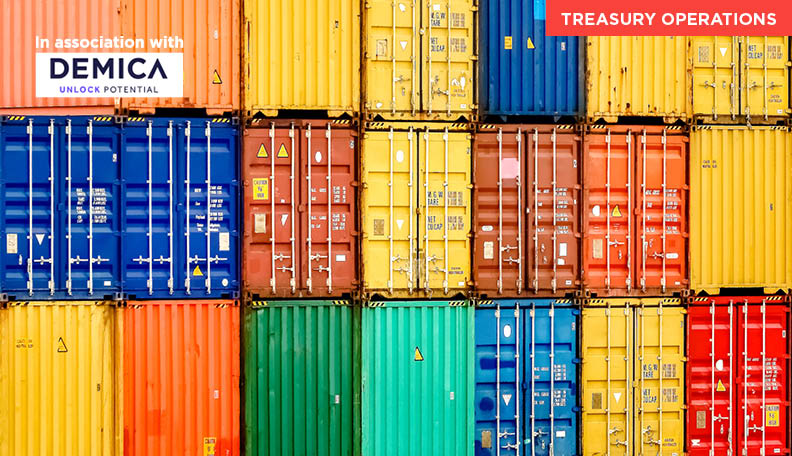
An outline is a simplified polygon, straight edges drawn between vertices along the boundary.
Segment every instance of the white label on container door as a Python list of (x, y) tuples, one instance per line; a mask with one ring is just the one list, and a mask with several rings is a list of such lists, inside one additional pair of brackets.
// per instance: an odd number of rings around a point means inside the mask
[(440, 11), (440, 5), (438, 4), (434, 4), (433, 6), (432, 4), (434, 11)]
[(16, 233), (7, 233), (7, 239), (6, 254), (18, 254), (18, 237)]
[(600, 215), (600, 209), (599, 205), (594, 205), (592, 209), (592, 213), (595, 217)]
[(666, 258), (669, 259), (677, 259), (679, 256), (679, 254), (675, 252), (671, 253), (666, 254)]
[(486, 241), (488, 242), (484, 242), (484, 259), (493, 259), (494, 257), (494, 242), (490, 241)]
[(337, 254), (335, 258), (335, 261), (338, 262), (345, 262), (346, 260), (346, 255), (344, 254)]
[(482, 227), (482, 231), (485, 232), (491, 232), (493, 230), (493, 226), (489, 225), (486, 225)]
[(266, 214), (254, 214), (254, 233), (266, 233), (267, 231)]
[(404, 154), (403, 150), (397, 150), (396, 155), (396, 161), (400, 163), (403, 162), (404, 158)]
[(560, 258), (557, 259), (557, 264), (560, 265), (564, 265), (565, 263), (564, 259)]
[(112, 282), (108, 280), (109, 281), (104, 281), (103, 284), (105, 287), (109, 287), (112, 286)]
[(450, 393), (450, 400), (454, 400), (454, 393), (452, 390)]
[(565, 431), (561, 430), (557, 431), (556, 432), (556, 437), (559, 438), (565, 438), (566, 434)]
[(567, 243), (560, 243), (559, 246), (559, 251), (558, 255), (561, 256), (567, 256)]
[(226, 232), (220, 232), (219, 235), (219, 250), (222, 251), (229, 251), (230, 249), (230, 233)]

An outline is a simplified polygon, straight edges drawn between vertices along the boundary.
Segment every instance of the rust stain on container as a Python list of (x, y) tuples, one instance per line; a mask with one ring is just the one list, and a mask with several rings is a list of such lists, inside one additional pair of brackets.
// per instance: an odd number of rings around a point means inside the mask
[(602, 128), (595, 126), (585, 135), (583, 164), (584, 176), (583, 215), (583, 285), (589, 291), (614, 295), (637, 294), (665, 294), (678, 292), (688, 286), (688, 230), (687, 209), (688, 177), (687, 171), (688, 137), (681, 129), (673, 127), (625, 126)]
[(249, 294), (263, 297), (331, 297), (351, 294), (357, 287), (358, 256), (356, 219), (357, 215), (357, 131), (343, 121), (329, 122), (325, 121), (257, 122), (245, 130), (243, 142), (243, 176), (246, 189), (244, 206), (245, 226), (243, 250), (243, 286)]
[[(120, 35), (119, 0), (73, 0), (68, 3), (68, 12), (66, 2), (51, 0), (32, 2), (13, 0), (0, 0), (0, 82), (0, 114), (56, 114), (60, 115), (75, 114), (113, 114), (116, 101), (112, 98), (36, 98), (36, 52), (101, 52), (101, 49), (55, 49), (55, 39), (112, 37)], [(49, 47), (36, 49), (36, 37), (42, 40), (49, 40)]]
[[(146, 47), (135, 52), (183, 52), (184, 61), (183, 98), (132, 98), (122, 99), (123, 108), (151, 114), (158, 108), (196, 108), (205, 109), (208, 115), (218, 115), (238, 111), (240, 83), (239, 72), (240, 60), (240, 0), (122, 0), (122, 32), (125, 38), (143, 39)], [(177, 36), (184, 40), (184, 49), (159, 49), (151, 46), (151, 40), (160, 40), (165, 36)]]
[(580, 287), (579, 257), (581, 240), (579, 210), (581, 191), (581, 135), (571, 126), (504, 125), (497, 128), (487, 126), (477, 133), (474, 140), (474, 279), (476, 289), (481, 296), (518, 296), (534, 294), (566, 294)]
[(124, 311), (125, 316), (123, 353), (124, 385), (124, 453), (129, 455), (146, 454), (209, 454), (236, 456), (240, 454), (240, 340), (240, 316), (237, 301), (175, 301), (130, 301)]

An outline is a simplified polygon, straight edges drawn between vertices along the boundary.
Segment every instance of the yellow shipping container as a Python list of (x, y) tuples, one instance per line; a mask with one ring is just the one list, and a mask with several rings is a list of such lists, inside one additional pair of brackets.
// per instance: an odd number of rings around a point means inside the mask
[(474, 81), (476, 77), (476, 53), (474, 39), (477, 9), (473, 0), (436, 0), (429, 2), (378, 0), (367, 0), (364, 9), (364, 107), (369, 118), (425, 120), (454, 120), (463, 117), (472, 121), (474, 109)]
[(244, 2), (245, 27), (244, 32), (245, 80), (245, 109), (252, 115), (260, 112), (269, 116), (277, 115), (279, 110), (326, 110), (331, 117), (346, 113), (353, 114), (359, 110), (360, 76), (360, 2), (348, 0), (309, 0), (296, 2), (291, 0), (249, 0)]
[(784, 118), (790, 113), (789, 84), (789, 37), (780, 36), (736, 37), (712, 36), (691, 37), (691, 56), (693, 84), (693, 114), (714, 121), (757, 122), (778, 120)]
[(762, 288), (769, 294), (792, 288), (792, 167), (792, 133), (781, 127), (705, 127), (694, 127), (691, 133), (690, 187), (690, 233), (691, 289), (717, 296), (722, 288)]
[(586, 96), (587, 116), (592, 120), (603, 119), (608, 122), (616, 122), (620, 116), (637, 116), (662, 117), (669, 123), (678, 119), (685, 120), (691, 118), (690, 93), (690, 79), (688, 75), (687, 54), (688, 41), (686, 37), (636, 37), (587, 37)]
[(121, 402), (115, 403), (123, 388), (116, 346), (121, 323), (113, 303), (101, 302), (25, 302), (8, 304), (8, 308), (0, 310), (0, 455), (61, 455), (110, 456), (123, 454)]
[(585, 302), (582, 314), (581, 343), (582, 365), (582, 442), (584, 455), (682, 454), (684, 449), (685, 413), (685, 311), (681, 306), (665, 307), (667, 303), (682, 304), (679, 299), (655, 298), (638, 299), (598, 299)]
[(362, 144), (362, 220), (363, 232), (362, 251), (364, 292), (389, 297), (432, 297), (451, 296), (467, 290), (470, 274), (470, 246), (471, 136), (468, 132), (450, 131), (444, 126), (417, 125), (406, 130), (383, 124), (385, 130), (364, 132)]

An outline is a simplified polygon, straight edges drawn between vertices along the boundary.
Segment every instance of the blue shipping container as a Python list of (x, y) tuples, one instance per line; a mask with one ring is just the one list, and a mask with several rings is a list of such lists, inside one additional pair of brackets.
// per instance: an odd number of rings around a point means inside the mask
[(504, 300), (479, 302), (475, 317), (476, 367), (475, 417), (476, 421), (475, 446), (476, 455), (487, 456), (497, 455), (508, 456), (520, 454), (573, 456), (578, 454), (578, 434), (577, 376), (579, 361), (577, 357), (577, 320), (579, 312), (571, 306), (571, 300), (538, 299), (534, 300)]
[[(231, 124), (202, 120), (173, 119), (116, 124), (111, 117), (40, 117), (8, 116), (0, 125), (0, 292), (14, 299), (96, 299), (117, 298), (126, 292), (141, 298), (188, 297), (226, 297), (238, 292), (238, 207), (237, 130)], [(207, 217), (211, 222), (211, 230), (206, 230)], [(187, 149), (191, 162), (187, 173)]]
[(546, 36), (545, 0), (482, 0), (480, 7), (480, 69), (479, 102), (482, 115), (580, 115), (583, 108), (583, 41), (578, 37), (561, 36), (557, 37)]

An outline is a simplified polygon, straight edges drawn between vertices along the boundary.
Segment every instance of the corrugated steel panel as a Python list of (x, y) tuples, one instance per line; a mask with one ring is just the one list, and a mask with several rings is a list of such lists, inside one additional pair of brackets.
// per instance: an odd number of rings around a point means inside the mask
[(123, 357), (124, 385), (124, 453), (130, 455), (145, 454), (240, 455), (240, 405), (239, 384), (240, 380), (239, 307), (235, 301), (191, 301), (129, 301), (124, 309), (124, 346), (118, 357)]
[(685, 310), (680, 307), (663, 307), (664, 298), (643, 298), (638, 307), (630, 307), (625, 300), (608, 300), (607, 307), (584, 307), (582, 315), (581, 341), (582, 365), (581, 383), (582, 393), (582, 442), (584, 455), (605, 454), (624, 455), (660, 452), (662, 454), (682, 454), (684, 447), (685, 329), (684, 316)]
[[(432, 2), (393, 2), (389, 0), (373, 0), (366, 2), (363, 10), (364, 34), (363, 47), (364, 108), (370, 118), (378, 116), (393, 120), (439, 119), (450, 120), (466, 117), (469, 121), (475, 112), (476, 46), (474, 39), (478, 9), (473, 0), (436, 0)], [(388, 85), (382, 81), (392, 81)]]
[(244, 109), (251, 113), (262, 112), (266, 115), (277, 115), (278, 110), (327, 110), (330, 117), (359, 110), (360, 78), (360, 2), (341, 0), (309, 0), (301, 3), (288, 0), (252, 0), (244, 2), (244, 11), (245, 95)]
[(592, 120), (601, 119), (614, 123), (619, 117), (628, 116), (661, 117), (669, 121), (689, 119), (692, 114), (687, 52), (688, 37), (635, 37), (587, 37), (586, 88), (586, 102), (587, 116)]
[(306, 455), (321, 454), (336, 456), (356, 454), (355, 445), (356, 435), (359, 431), (359, 409), (360, 399), (357, 346), (359, 323), (353, 314), (360, 311), (353, 308), (348, 301), (281, 301), (277, 302), (252, 302), (252, 308), (246, 311), (244, 328), (245, 386), (245, 453), (252, 455)]
[(112, 117), (33, 117), (11, 116), (0, 124), (0, 217), (4, 220), (0, 225), (0, 291), (19, 298), (105, 299), (121, 291), (121, 207), (122, 193), (120, 187), (121, 172), (118, 159), (120, 144), (120, 130), (112, 121)]
[(583, 105), (582, 71), (583, 53), (583, 41), (580, 37), (546, 36), (545, 0), (481, 0), (480, 5), (480, 40), (479, 47), (481, 66), (479, 94), (480, 109), (483, 114), (504, 115), (580, 115)]
[(605, 295), (677, 293), (688, 286), (688, 232), (687, 207), (688, 179), (688, 136), (677, 127), (624, 126), (608, 127), (593, 126), (585, 136), (583, 160), (584, 187), (583, 208), (583, 285), (588, 290)]
[(475, 397), (475, 454), (482, 456), (532, 454), (543, 456), (555, 454), (572, 455), (578, 454), (578, 400), (577, 311), (570, 300), (539, 299), (535, 300), (509, 300), (479, 301), (475, 319), (476, 362), (475, 367), (476, 388)]
[(122, 454), (122, 404), (116, 400), (123, 385), (117, 351), (121, 341), (116, 338), (123, 320), (111, 302), (13, 302), (0, 311), (0, 455), (65, 455), (110, 456)]
[(693, 85), (693, 113), (713, 121), (734, 121), (754, 123), (784, 119), (790, 112), (789, 83), (790, 37), (774, 36), (729, 36), (690, 37), (690, 45)]
[(393, 124), (388, 131), (366, 131), (363, 138), (362, 167), (362, 259), (364, 292), (392, 297), (449, 296), (466, 292), (470, 276), (470, 243), (468, 235), (470, 230), (471, 136), (464, 132), (451, 132), (436, 125), (420, 130), (394, 130), (400, 126)]
[[(123, 183), (123, 291), (132, 298), (230, 298), (239, 291), (239, 211), (238, 128), (229, 124), (205, 119), (181, 119), (130, 118), (123, 128), (120, 158)], [(207, 217), (211, 220), (210, 230), (205, 229)]]
[(691, 189), (690, 202), (691, 288), (696, 291), (705, 291), (715, 296), (721, 288), (738, 287), (762, 287), (769, 293), (792, 288), (792, 235), (788, 228), (792, 223), (792, 134), (783, 127), (695, 127), (691, 134)]
[[(0, 91), (0, 114), (91, 114), (112, 114), (115, 108), (115, 100), (111, 98), (36, 98), (35, 52), (68, 52), (77, 50), (55, 48), (55, 39), (114, 37), (120, 35), (120, 0), (73, 0), (66, 4), (59, 0), (42, 0), (35, 3), (15, 0), (0, 0), (0, 44)], [(36, 37), (49, 40), (49, 48), (36, 50)]]
[(362, 454), (371, 455), (395, 454), (408, 456), (432, 454), (473, 456), (474, 452), (474, 317), (474, 310), (467, 301), (389, 301), (385, 302), (372, 302), (362, 310)]
[(166, 49), (165, 52), (183, 52), (184, 60), (183, 98), (132, 98), (122, 99), (123, 107), (143, 113), (153, 113), (156, 108), (204, 108), (209, 116), (233, 112), (239, 109), (240, 26), (240, 0), (121, 0), (121, 31), (126, 39), (143, 39), (147, 47), (134, 49), (138, 52), (160, 52), (160, 48), (152, 47), (150, 40), (157, 40), (165, 36), (177, 36), (184, 40), (184, 49)]
[(580, 246), (581, 242), (579, 205), (581, 201), (581, 135), (570, 126), (503, 125), (482, 127), (474, 139), (474, 203), (473, 276), (476, 290), (480, 296), (489, 297), (571, 293), (580, 288)]
[(248, 190), (245, 194), (245, 224), (243, 277), (246, 291), (252, 295), (290, 297), (305, 296), (322, 297), (350, 295), (357, 289), (358, 279), (357, 218), (357, 130), (342, 122), (312, 121), (256, 122), (258, 128), (250, 127), (245, 129), (243, 145), (243, 165), (244, 185)]
[(688, 453), (694, 456), (710, 455), (713, 451), (724, 454), (790, 454), (789, 420), (790, 400), (789, 371), (790, 366), (789, 323), (789, 308), (774, 297), (756, 296), (752, 297), (722, 297), (706, 298), (706, 302), (691, 303), (689, 310), (688, 337), (688, 369), (689, 387), (687, 393), (689, 403), (688, 438)]

